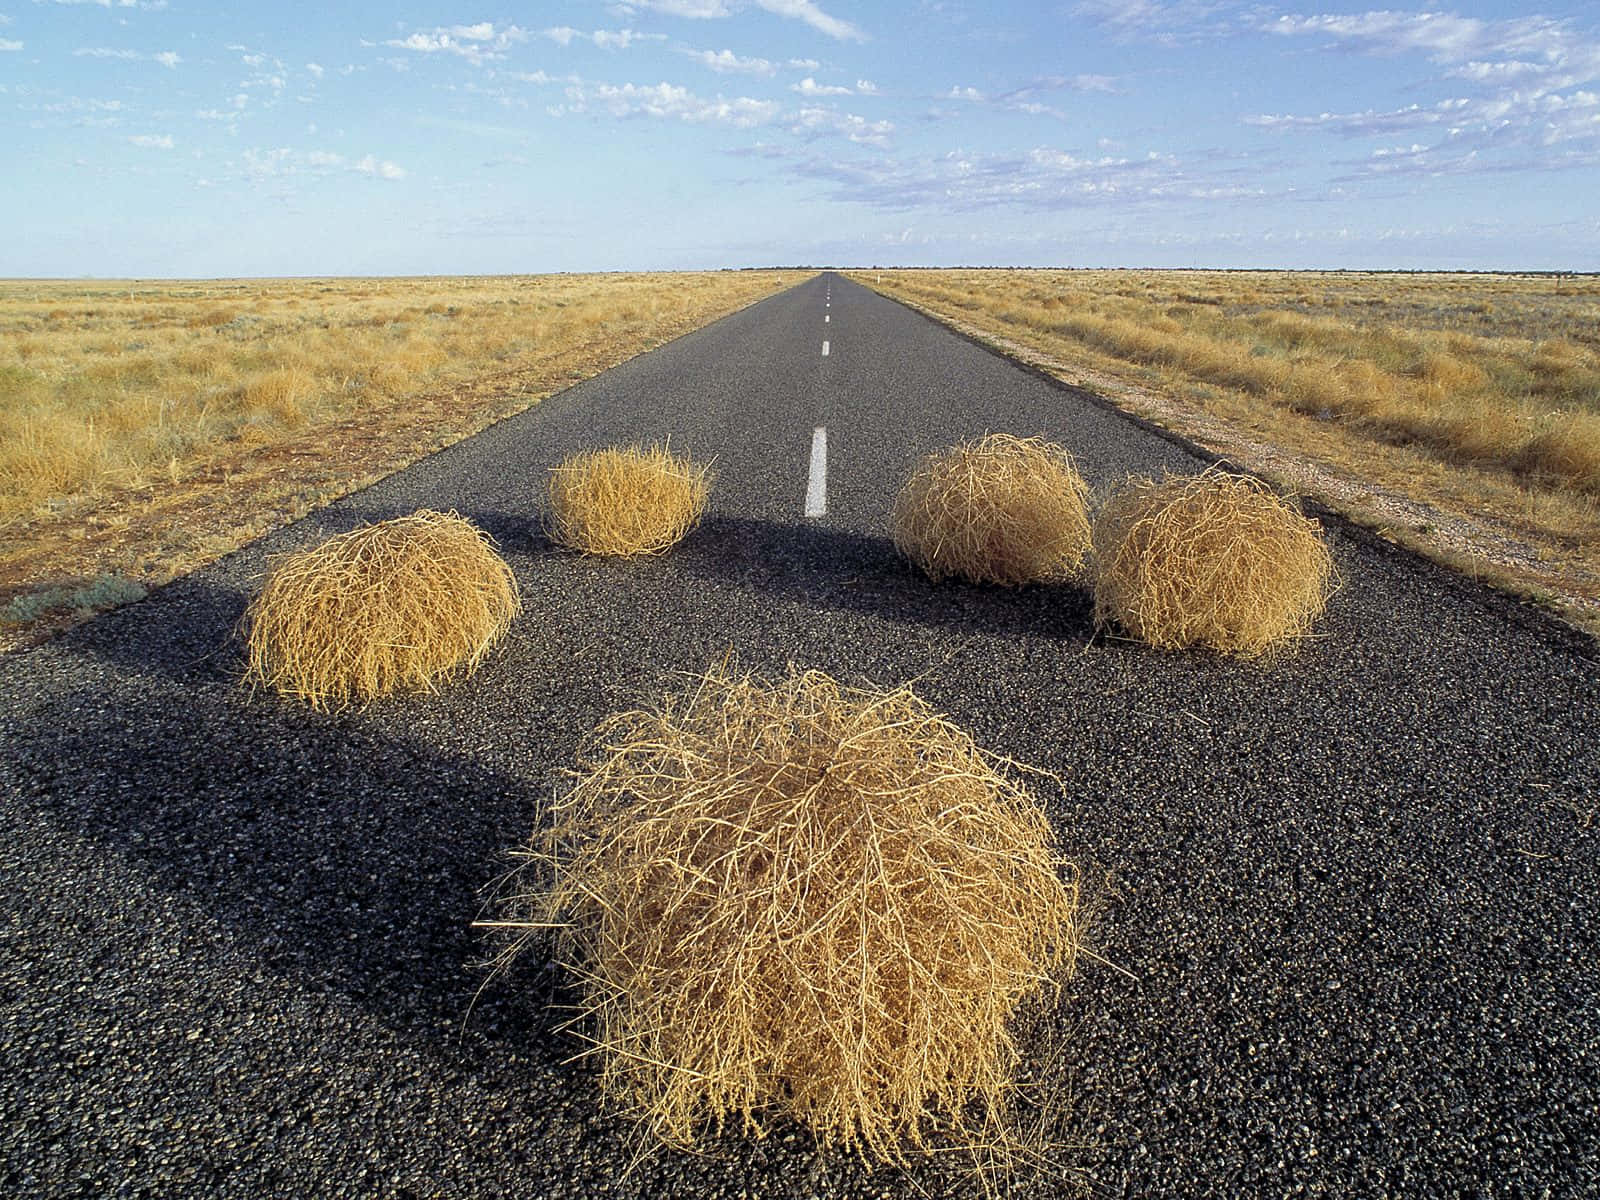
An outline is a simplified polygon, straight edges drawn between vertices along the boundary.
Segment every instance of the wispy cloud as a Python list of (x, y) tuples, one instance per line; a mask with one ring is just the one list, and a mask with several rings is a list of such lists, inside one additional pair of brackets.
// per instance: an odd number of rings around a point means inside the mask
[(316, 150), (300, 151), (286, 147), (269, 149), (246, 149), (242, 155), (240, 169), (243, 176), (254, 181), (302, 176), (317, 177), (346, 172), (386, 181), (399, 181), (407, 177), (407, 172), (397, 164), (370, 153), (358, 159), (352, 159), (340, 153)]
[(1121, 38), (1150, 40), (1169, 45), (1194, 41), (1214, 33), (1227, 6), (1215, 0), (1080, 0), (1071, 11), (1075, 16), (1104, 28)]
[(175, 51), (165, 51), (153, 54), (146, 54), (129, 49), (101, 47), (83, 47), (74, 50), (72, 54), (77, 57), (87, 57), (99, 59), (131, 61), (153, 61), (172, 70), (184, 61)]
[(10, 52), (21, 51), (24, 47), (24, 41), (0, 38), (0, 52)]
[(865, 40), (865, 34), (851, 22), (831, 16), (810, 0), (698, 0), (630, 0), (622, 8), (646, 10), (677, 17), (702, 20), (726, 18), (750, 6), (783, 17), (797, 20), (830, 37), (840, 40)]
[(1389, 58), (1419, 54), (1435, 68), (1432, 79), (1418, 80), (1417, 87), (1448, 81), (1454, 96), (1397, 108), (1297, 115), (1269, 114), (1244, 118), (1247, 124), (1274, 130), (1329, 133), (1352, 138), (1433, 132), (1434, 143), (1376, 149), (1356, 165), (1354, 178), (1402, 174), (1445, 175), (1569, 166), (1591, 160), (1600, 150), (1600, 99), (1588, 86), (1600, 79), (1600, 42), (1567, 23), (1538, 15), (1489, 21), (1447, 12), (1403, 12), (1385, 10), (1351, 14), (1262, 17), (1258, 29), (1276, 36), (1313, 39), (1336, 51)]
[(1263, 20), (1260, 27), (1270, 33), (1285, 36), (1317, 36), (1362, 52), (1386, 55), (1420, 52), (1447, 63), (1477, 57), (1527, 54), (1558, 55), (1569, 49), (1573, 38), (1567, 23), (1541, 16), (1492, 21), (1439, 11), (1411, 12), (1380, 10), (1361, 13), (1333, 15), (1283, 15)]
[(754, 57), (742, 57), (727, 49), (719, 51), (684, 49), (679, 52), (708, 68), (719, 73), (732, 74), (747, 74), (760, 77), (771, 77), (779, 70), (774, 63), (764, 58)]
[(807, 97), (824, 97), (852, 95), (854, 90), (847, 86), (818, 84), (814, 78), (808, 76), (798, 83), (791, 86), (791, 90)]
[(413, 33), (404, 38), (387, 40), (382, 44), (398, 49), (421, 54), (443, 53), (461, 57), (476, 65), (504, 58), (505, 52), (511, 45), (527, 41), (530, 33), (513, 24), (497, 28), (491, 21), (474, 24), (438, 27), (430, 31)]
[(856, 161), (812, 154), (800, 155), (769, 145), (751, 153), (787, 161), (797, 174), (827, 184), (833, 198), (894, 211), (977, 211), (1007, 207), (1021, 211), (1058, 211), (1102, 206), (1108, 203), (1179, 206), (1263, 197), (1267, 190), (1230, 167), (1199, 174), (1169, 154), (1151, 153), (1141, 157), (1111, 155), (1091, 157), (1043, 146), (1024, 153), (980, 153), (957, 149), (944, 155), (901, 158), (882, 154)]
[(47, 2), (60, 6), (87, 6), (108, 9), (139, 9), (151, 11), (158, 11), (167, 8), (167, 0), (47, 0)]
[(601, 49), (625, 49), (637, 42), (651, 42), (666, 41), (665, 35), (639, 32), (630, 28), (618, 30), (596, 30), (586, 33), (570, 26), (559, 26), (541, 30), (542, 36), (565, 47), (576, 41), (586, 41)]
[(173, 137), (166, 134), (158, 135), (145, 134), (129, 136), (128, 140), (132, 144), (142, 148), (168, 150), (173, 149), (175, 144)]
[(887, 145), (894, 128), (893, 123), (887, 120), (872, 121), (855, 114), (839, 112), (833, 109), (813, 106), (801, 108), (789, 121), (788, 126), (791, 132), (802, 137), (833, 135), (841, 136), (851, 142), (882, 147)]
[(771, 122), (782, 109), (777, 102), (744, 97), (730, 99), (701, 97), (683, 87), (663, 82), (655, 85), (574, 84), (566, 89), (567, 102), (564, 111), (579, 113), (598, 111), (620, 118), (639, 117), (676, 120), (696, 124), (721, 124), (739, 128), (749, 128)]

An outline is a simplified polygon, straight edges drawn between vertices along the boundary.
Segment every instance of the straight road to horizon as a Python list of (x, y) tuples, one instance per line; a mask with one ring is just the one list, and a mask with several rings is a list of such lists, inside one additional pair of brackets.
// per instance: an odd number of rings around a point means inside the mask
[[(1591, 643), (1542, 616), (1338, 523), (1328, 529), (1344, 582), (1316, 638), (1273, 666), (1157, 651), (1093, 633), (1088, 595), (1074, 586), (1004, 590), (929, 584), (898, 561), (885, 531), (894, 488), (919, 454), (994, 429), (1068, 445), (1094, 485), (1205, 460), (837, 275), (824, 274), (554, 397), (46, 647), (0, 659), (0, 1124), (0, 1189), (8, 1195), (909, 1196), (965, 1193), (942, 1162), (898, 1173), (817, 1157), (804, 1136), (781, 1125), (763, 1142), (727, 1135), (707, 1157), (662, 1153), (632, 1168), (631, 1124), (598, 1105), (595, 1067), (547, 1006), (571, 1001), (558, 974), (528, 960), (472, 1000), (489, 946), (469, 923), (587, 733), (606, 713), (650, 701), (727, 654), (763, 673), (795, 665), (917, 690), (990, 749), (1059, 773), (1064, 789), (1041, 797), (1093, 900), (1095, 953), (1028, 1039), (1027, 1076), (1049, 1096), (1063, 1180), (1033, 1182), (1029, 1194), (1173, 1196), (1600, 1195), (1600, 734), (1600, 678)], [(391, 699), (333, 718), (240, 687), (236, 623), (271, 554), (423, 506), (461, 511), (494, 533), (515, 570), (528, 612), (475, 676), (435, 695)], [(660, 438), (717, 468), (708, 520), (672, 554), (643, 562), (590, 561), (552, 551), (537, 531), (545, 472), (571, 450)]]

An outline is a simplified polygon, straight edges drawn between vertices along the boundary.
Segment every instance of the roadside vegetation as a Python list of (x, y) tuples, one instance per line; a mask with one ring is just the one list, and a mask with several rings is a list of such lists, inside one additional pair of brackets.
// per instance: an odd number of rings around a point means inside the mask
[[(1070, 382), (1082, 383), (1263, 473), (1448, 560), (1532, 594), (1564, 599), (1573, 615), (1595, 622), (1600, 601), (1600, 277), (1295, 272), (917, 270), (855, 273), (855, 278), (1011, 349), (1033, 350), (1037, 363)], [(1397, 508), (1376, 502), (1385, 492), (1413, 502)], [(1263, 449), (1280, 451), (1314, 469), (1302, 471)]]
[(591, 375), (805, 277), (803, 272), (712, 273), (468, 278), (86, 282), (0, 281), (0, 612), (10, 628), (63, 610), (31, 601), (36, 596), (81, 597), (166, 581), (309, 509)]

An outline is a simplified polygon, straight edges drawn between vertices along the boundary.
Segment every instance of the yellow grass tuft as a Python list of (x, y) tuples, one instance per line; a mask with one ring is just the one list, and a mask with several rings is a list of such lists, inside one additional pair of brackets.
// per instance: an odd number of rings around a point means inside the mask
[(1041, 439), (1021, 439), (1007, 434), (997, 433), (925, 457), (913, 470), (896, 497), (891, 521), (896, 548), (935, 581), (954, 576), (973, 582), (1011, 586), (1068, 579), (1082, 563), (1089, 542), (1088, 489), (1066, 449)]
[(1334, 565), (1316, 522), (1300, 514), (1258, 480), (1213, 468), (1199, 475), (1131, 480), (1111, 496), (1097, 517), (1093, 528), (1096, 621), (1114, 622), (1139, 639), (1164, 650), (1199, 645), (1246, 657), (1257, 656), (1288, 639), (1304, 636), (1325, 607), (1334, 579)]
[(382, 521), (329, 539), (315, 548), (281, 557), (247, 610), (248, 678), (323, 709), (340, 708), (402, 690), (426, 691), (463, 666), (470, 673), (522, 609), (512, 574), (487, 535), (456, 514), (421, 510), (410, 516)]
[(710, 487), (709, 468), (672, 455), (665, 446), (610, 448), (573, 454), (552, 470), (548, 486), (547, 528), (554, 542), (587, 554), (617, 556), (661, 553), (675, 545), (697, 524), (704, 511)]
[(1048, 821), (1007, 760), (994, 759), (908, 690), (853, 690), (814, 670), (770, 682), (718, 669), (657, 709), (625, 712), (600, 725), (550, 829), (535, 832), (499, 926), (514, 930), (499, 967), (555, 927), (557, 951), (582, 984), (583, 1011), (573, 1022), (603, 1061), (603, 1090), (668, 1143), (692, 1149), (706, 1130), (733, 1124), (758, 1138), (775, 1118), (796, 1119), (823, 1143), (896, 1163), (928, 1144), (936, 1122), (955, 1144), (990, 1145), (1003, 1120), (1019, 1055), (1007, 1025), (1021, 1003), (1070, 973), (1078, 945), (1077, 876), (1056, 857)]

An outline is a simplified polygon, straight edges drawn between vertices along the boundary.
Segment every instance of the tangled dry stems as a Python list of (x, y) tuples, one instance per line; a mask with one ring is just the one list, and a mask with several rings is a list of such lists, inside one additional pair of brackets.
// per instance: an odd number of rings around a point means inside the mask
[(708, 467), (674, 455), (664, 445), (646, 447), (610, 448), (573, 454), (552, 470), (548, 486), (547, 530), (555, 542), (587, 554), (617, 556), (661, 553), (679, 542), (698, 523), (706, 504), (710, 483)]
[(469, 673), (522, 609), (512, 574), (487, 535), (456, 514), (421, 510), (412, 515), (386, 520), (334, 537), (313, 548), (281, 557), (245, 613), (249, 678), (322, 709), (340, 708), (402, 690), (432, 690), (438, 682), (464, 666)]
[(1089, 541), (1088, 489), (1066, 449), (1041, 439), (1022, 439), (1006, 434), (994, 434), (927, 456), (917, 465), (896, 496), (891, 529), (897, 549), (935, 581), (954, 576), (973, 582), (1006, 585), (1059, 581), (1071, 577), (1084, 560)]
[(1199, 475), (1130, 480), (1113, 494), (1097, 516), (1093, 530), (1096, 622), (1115, 622), (1132, 635), (1158, 648), (1171, 649), (1200, 645), (1245, 657), (1258, 656), (1290, 639), (1305, 636), (1324, 609), (1335, 582), (1334, 564), (1317, 522), (1306, 517), (1256, 479), (1212, 468)]
[(656, 710), (623, 712), (602, 725), (549, 829), (534, 834), (502, 924), (519, 932), (498, 961), (503, 968), (540, 932), (559, 925), (556, 951), (581, 982), (585, 1009), (575, 1022), (603, 1060), (603, 1087), (670, 1144), (692, 1148), (704, 1132), (731, 1123), (759, 1137), (772, 1117), (789, 1116), (810, 1128), (821, 1143), (900, 1163), (937, 1128), (942, 1145), (996, 1147), (1018, 1055), (1008, 1023), (1019, 1004), (1070, 972), (1078, 946), (1076, 875), (1057, 858), (1045, 816), (1008, 761), (992, 758), (908, 690), (848, 689), (821, 672), (794, 673), (774, 683), (718, 670)]

